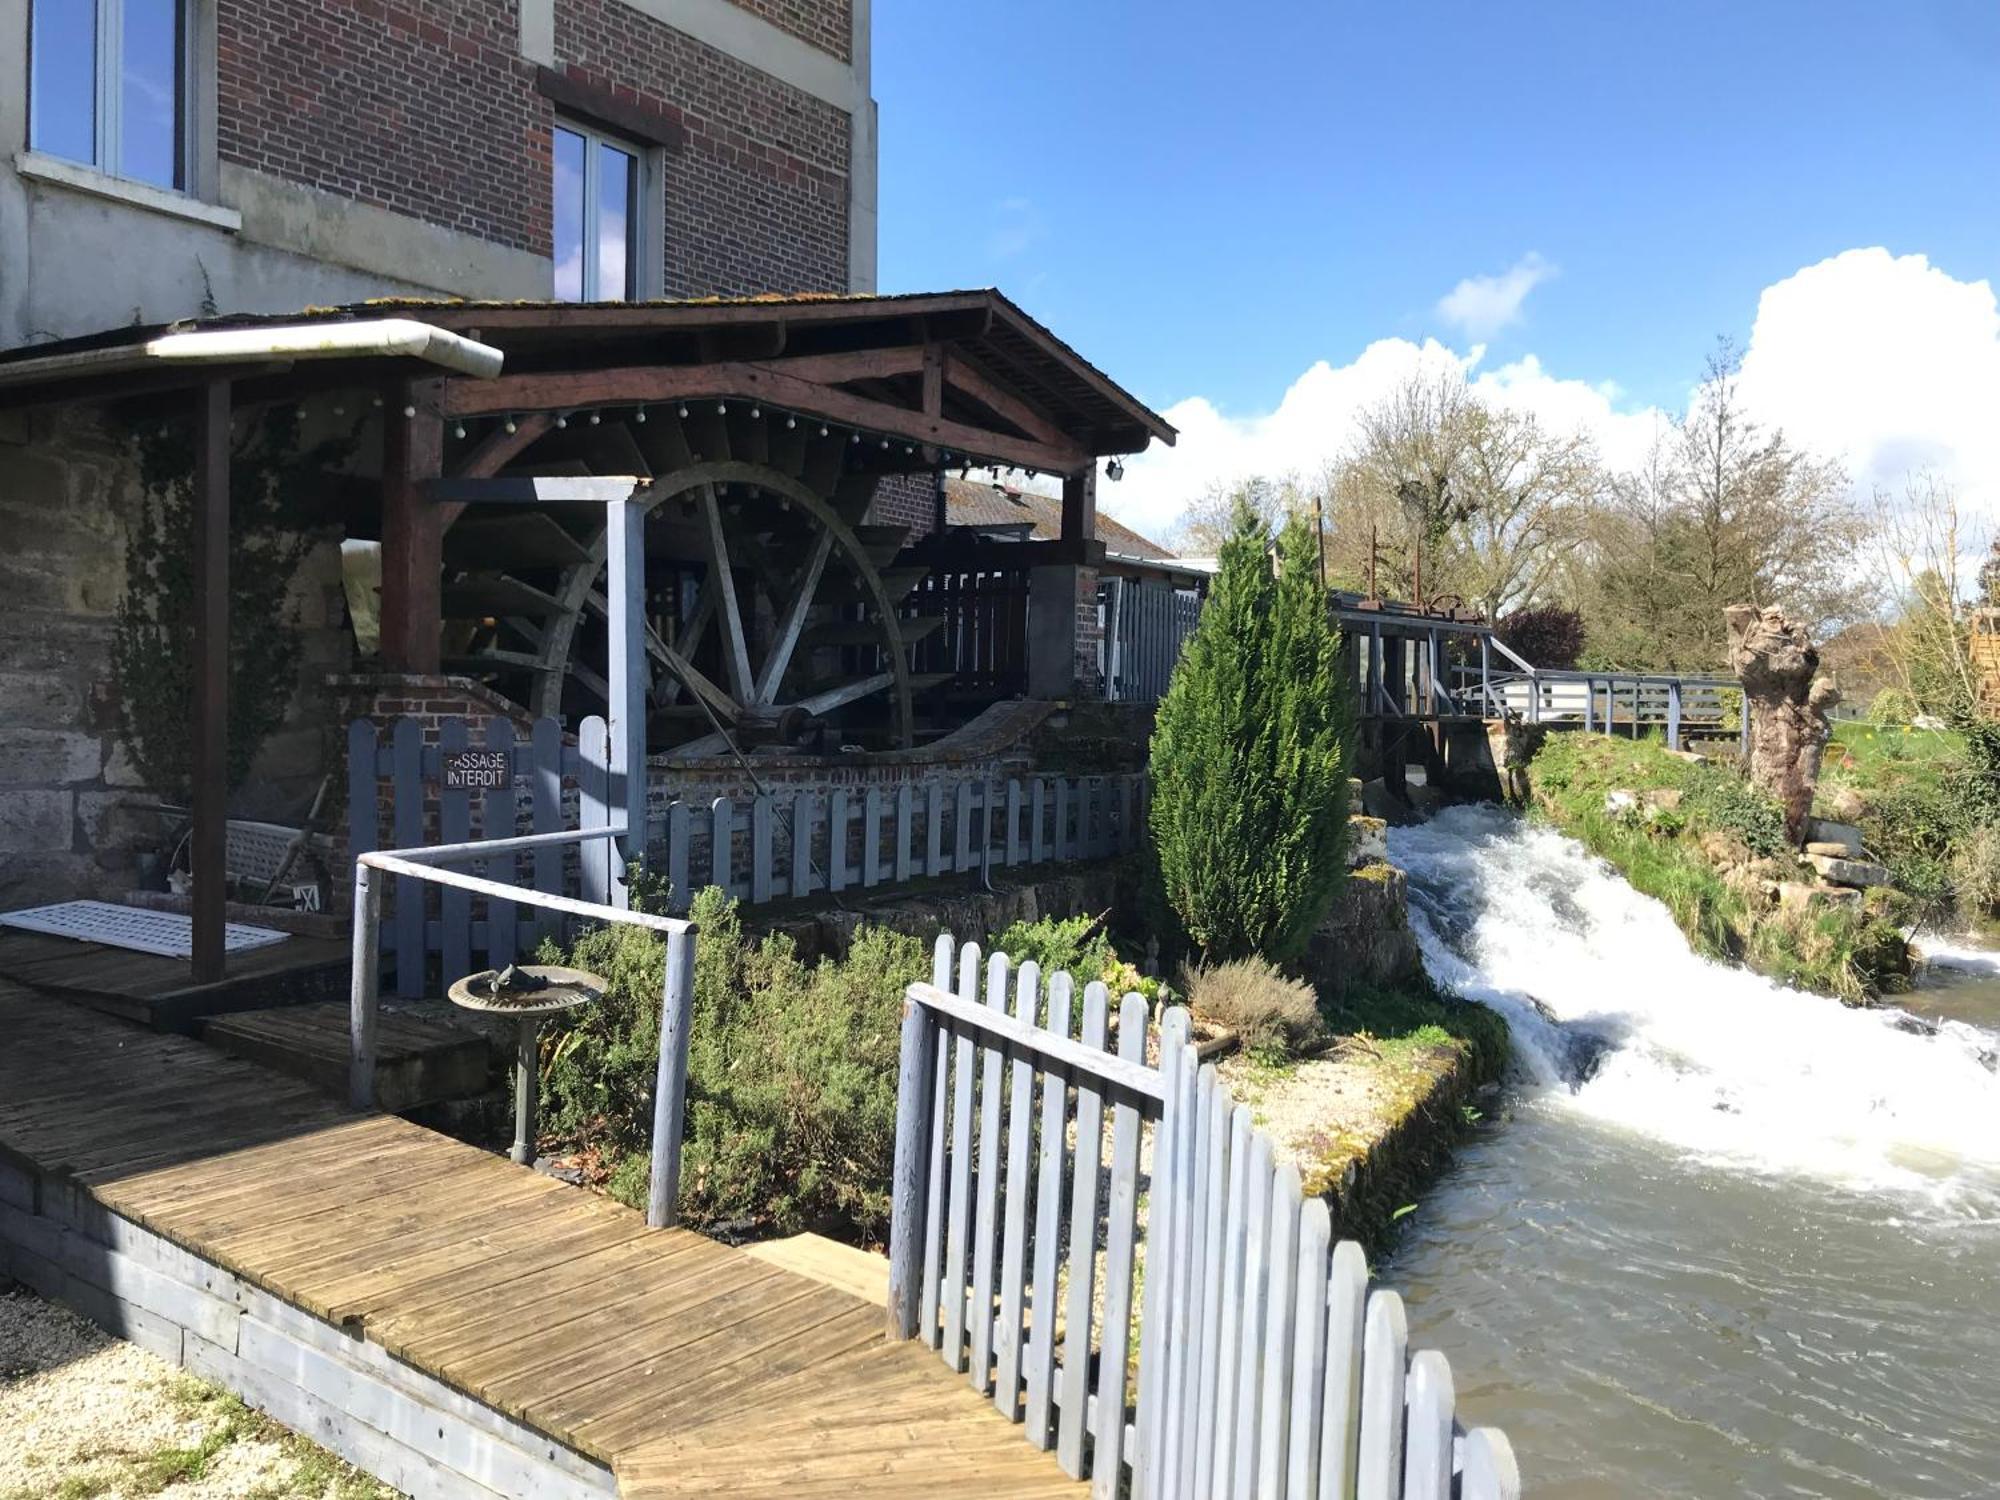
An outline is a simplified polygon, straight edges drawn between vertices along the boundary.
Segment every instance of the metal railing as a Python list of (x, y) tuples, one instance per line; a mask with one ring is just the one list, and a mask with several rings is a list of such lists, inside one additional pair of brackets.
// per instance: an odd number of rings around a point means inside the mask
[[(1733, 705), (1726, 695), (1741, 691), (1735, 679), (1717, 675), (1549, 669), (1533, 666), (1495, 637), (1482, 643), (1478, 666), (1462, 665), (1454, 670), (1458, 698), (1479, 703), (1486, 718), (1501, 718), (1511, 714), (1530, 724), (1581, 728), (1588, 731), (1663, 729), (1669, 748), (1679, 749), (1688, 731), (1726, 732), (1734, 728), (1741, 744), (1748, 744), (1748, 716), (1739, 703)], [(1495, 651), (1513, 665), (1511, 670), (1498, 668), (1491, 658)]]
[(620, 825), (358, 855), (355, 860), (350, 1031), (349, 1100), (356, 1109), (372, 1109), (377, 1055), (376, 1029), (380, 987), (382, 888), (378, 873), (594, 921), (638, 927), (665, 934), (667, 948), (656, 1080), (647, 1220), (657, 1228), (679, 1223), (678, 1192), (692, 1007), (696, 925), (686, 919), (643, 912), (508, 884), (439, 867), (625, 835)]

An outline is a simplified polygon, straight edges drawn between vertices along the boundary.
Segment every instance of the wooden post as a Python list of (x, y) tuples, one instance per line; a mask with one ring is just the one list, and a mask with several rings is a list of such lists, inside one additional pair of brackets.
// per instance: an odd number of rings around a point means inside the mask
[(647, 1220), (652, 1227), (667, 1228), (679, 1225), (678, 1198), (689, 1041), (692, 1021), (696, 931), (689, 927), (668, 935), (659, 1055), (656, 1080)]
[(229, 550), (231, 386), (225, 379), (206, 381), (197, 394), (192, 575), (194, 587), (191, 799), (193, 822), (190, 850), (192, 882), (192, 974), (197, 983), (219, 980), (225, 971), (226, 803), (228, 788)]
[(369, 866), (357, 864), (355, 871), (351, 954), (349, 1103), (358, 1110), (373, 1107), (376, 1051), (376, 1019), (380, 964), (381, 887)]
[(907, 1340), (918, 1335), (924, 1274), (922, 1256), (925, 1239), (925, 1190), (930, 1178), (933, 1090), (938, 1029), (935, 1018), (917, 1000), (905, 999), (902, 1026), (892, 1184), (892, 1204), (887, 1335), (890, 1340)]
[(646, 845), (646, 713), (649, 667), (645, 629), (645, 509), (631, 497), (606, 503), (610, 773), (610, 799), (627, 831), (611, 852), (613, 904), (628, 906), (626, 867), (643, 856)]
[(443, 510), (424, 494), (424, 482), (440, 476), (442, 464), (442, 423), (427, 387), (408, 384), (390, 391), (385, 412), (382, 476), (382, 554), (381, 657), (385, 670), (432, 675), (440, 669), (441, 589)]

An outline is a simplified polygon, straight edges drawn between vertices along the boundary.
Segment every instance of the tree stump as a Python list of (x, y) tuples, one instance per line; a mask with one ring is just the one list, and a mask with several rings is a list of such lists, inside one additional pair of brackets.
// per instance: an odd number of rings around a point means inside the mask
[(1819, 655), (1802, 628), (1788, 621), (1778, 608), (1741, 605), (1725, 609), (1730, 642), (1730, 664), (1742, 687), (1749, 724), (1747, 771), (1752, 782), (1777, 800), (1784, 811), (1787, 834), (1794, 846), (1803, 842), (1825, 746), (1831, 732), (1827, 711), (1839, 701), (1839, 690), (1830, 679), (1818, 676)]

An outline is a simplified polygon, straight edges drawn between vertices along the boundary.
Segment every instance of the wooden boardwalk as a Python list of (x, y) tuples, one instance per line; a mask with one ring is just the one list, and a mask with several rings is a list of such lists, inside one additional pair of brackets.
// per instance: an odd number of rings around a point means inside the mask
[(684, 1230), (652, 1230), (625, 1208), (390, 1116), (354, 1113), (305, 1084), (176, 1036), (148, 1032), (0, 981), (0, 1157), (37, 1180), (40, 1198), (76, 1190), (125, 1219), (611, 1469), (630, 1497), (900, 1495), (1081, 1496), (1085, 1491), (919, 1344), (884, 1341), (884, 1307)]

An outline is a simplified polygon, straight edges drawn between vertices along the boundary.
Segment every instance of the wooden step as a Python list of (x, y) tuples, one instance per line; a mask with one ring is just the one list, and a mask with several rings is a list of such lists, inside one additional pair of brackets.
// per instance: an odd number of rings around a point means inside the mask
[[(489, 1088), (492, 1057), (486, 1038), (384, 1006), (377, 1015), (377, 1107), (395, 1114), (427, 1104), (478, 1096)], [(349, 1005), (334, 1001), (237, 1012), (202, 1022), (201, 1039), (225, 1052), (310, 1082), (336, 1097), (345, 1097), (349, 1064)]]
[(590, 562), (592, 553), (556, 521), (539, 510), (511, 510), (504, 514), (464, 513), (444, 536), (444, 560), (448, 565), (470, 572), (506, 572), (530, 567), (559, 568)]
[[(830, 569), (817, 597), (820, 602), (832, 604), (873, 603), (873, 597), (854, 574), (844, 569), (837, 571)], [(932, 571), (924, 566), (910, 567), (895, 567), (878, 570), (890, 607), (895, 606), (911, 593)]]
[(912, 695), (919, 696), (933, 692), (955, 680), (956, 676), (955, 672), (915, 673), (909, 678)]
[(853, 1296), (870, 1305), (887, 1308), (889, 1264), (886, 1257), (809, 1232), (786, 1238), (744, 1246), (744, 1253)]
[(910, 533), (908, 527), (888, 524), (861, 524), (851, 528), (871, 561), (880, 569), (892, 564), (907, 543)]
[(542, 590), (503, 574), (480, 574), (460, 579), (442, 586), (441, 599), (444, 616), (451, 619), (478, 619), (510, 615), (544, 618), (560, 613), (563, 607), (556, 598)]
[[(842, 647), (879, 645), (885, 640), (881, 626), (873, 621), (833, 621), (809, 626), (801, 635), (801, 645), (808, 647)], [(902, 638), (906, 646), (923, 639), (934, 633), (946, 623), (944, 616), (921, 616), (899, 620)]]

